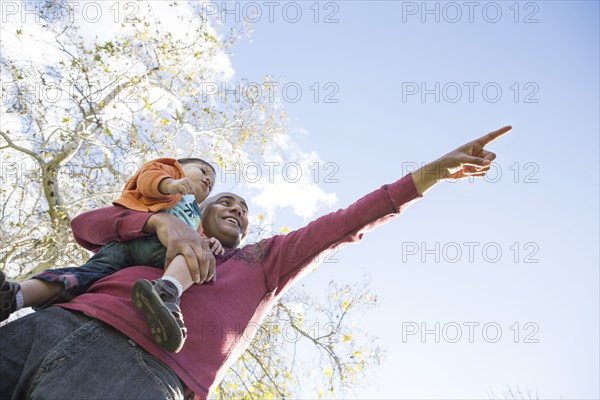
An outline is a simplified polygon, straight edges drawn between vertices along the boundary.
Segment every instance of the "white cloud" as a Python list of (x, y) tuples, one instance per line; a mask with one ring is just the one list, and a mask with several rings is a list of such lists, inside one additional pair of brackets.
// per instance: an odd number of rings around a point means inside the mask
[(283, 135), (274, 139), (265, 152), (262, 161), (256, 166), (249, 164), (242, 170), (241, 176), (244, 189), (257, 193), (249, 197), (254, 204), (264, 209), (269, 216), (273, 216), (279, 210), (285, 208), (291, 208), (294, 214), (306, 220), (313, 217), (321, 206), (332, 206), (338, 200), (335, 193), (326, 193), (319, 185), (319, 174), (315, 172), (322, 167), (323, 162), (315, 151), (305, 151), (290, 135)]

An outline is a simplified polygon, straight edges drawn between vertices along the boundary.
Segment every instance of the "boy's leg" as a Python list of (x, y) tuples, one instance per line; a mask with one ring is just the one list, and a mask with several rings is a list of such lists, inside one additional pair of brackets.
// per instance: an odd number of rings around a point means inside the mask
[[(30, 279), (20, 284), (6, 280), (4, 274), (0, 275), (0, 299), (1, 303), (0, 316), (0, 321), (7, 319), (10, 314), (21, 307), (44, 307), (59, 302), (67, 301), (80, 294), (85, 292), (97, 281), (123, 268), (134, 265), (148, 265), (156, 267), (162, 267), (167, 250), (160, 243), (156, 237), (139, 239), (131, 242), (114, 242), (105, 246), (82, 266), (56, 269), (49, 269), (35, 275)], [(132, 256), (132, 248), (134, 251), (135, 261)]]
[(166, 249), (156, 236), (152, 236), (136, 239), (130, 242), (130, 261), (132, 266), (135, 265), (151, 266), (157, 268), (163, 269), (166, 256)]
[(30, 279), (20, 284), (23, 297), (23, 307), (31, 307), (40, 306), (49, 303), (55, 298), (59, 298), (62, 291), (63, 291), (64, 287), (62, 283), (57, 281), (51, 282), (39, 279)]
[[(164, 349), (171, 352), (179, 352), (185, 342), (187, 333), (179, 303), (179, 298), (183, 292), (194, 284), (184, 256), (178, 255), (172, 261), (167, 268), (162, 278), (154, 281), (138, 280), (132, 290), (132, 299), (137, 307), (142, 310), (148, 322), (149, 327), (155, 342)], [(166, 255), (166, 250), (157, 237), (148, 237), (135, 240), (131, 242), (131, 260), (134, 265), (149, 265), (162, 268)]]
[(179, 295), (193, 285), (194, 283), (186, 261), (185, 257), (181, 255), (177, 255), (173, 260), (166, 269), (163, 275), (163, 279), (170, 277), (175, 279), (179, 283), (181, 292)]
[[(172, 352), (178, 352), (185, 342), (187, 334), (179, 304), (179, 298), (183, 291), (187, 289), (194, 283), (184, 257), (178, 254), (171, 262), (162, 278), (154, 281), (138, 280), (132, 290), (132, 299), (137, 307), (142, 310), (148, 322), (149, 328), (156, 343), (166, 350)], [(156, 243), (146, 243), (145, 255), (154, 253), (151, 247), (156, 247)], [(133, 255), (139, 251), (133, 251)], [(166, 253), (162, 251), (161, 255)]]
[[(136, 265), (147, 265), (159, 268), (163, 268), (164, 263), (166, 256), (166, 249), (156, 236), (149, 237), (137, 239), (131, 242), (131, 261)], [(186, 262), (184, 256), (176, 256), (166, 269), (163, 278), (171, 282), (177, 287), (179, 297), (186, 290), (194, 284)]]
[(40, 306), (44, 307), (54, 303), (67, 301), (80, 294), (84, 293), (97, 281), (109, 275), (130, 265), (130, 242), (114, 242), (105, 246), (84, 264), (78, 267), (71, 267), (55, 269), (49, 269), (35, 275), (30, 278), (41, 282), (31, 282), (27, 281), (22, 284), (24, 301), (27, 306)]

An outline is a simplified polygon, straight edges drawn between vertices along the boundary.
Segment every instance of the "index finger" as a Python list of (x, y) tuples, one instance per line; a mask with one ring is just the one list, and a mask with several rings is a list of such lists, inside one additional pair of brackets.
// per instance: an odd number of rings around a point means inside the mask
[(476, 140), (476, 142), (477, 142), (483, 146), (484, 146), (503, 135), (512, 130), (512, 126), (509, 125), (501, 128), (495, 131), (489, 133), (483, 136)]

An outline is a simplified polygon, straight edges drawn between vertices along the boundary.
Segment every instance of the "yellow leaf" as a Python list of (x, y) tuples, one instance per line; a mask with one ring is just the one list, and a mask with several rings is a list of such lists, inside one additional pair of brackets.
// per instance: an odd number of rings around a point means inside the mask
[(349, 334), (344, 334), (342, 340), (345, 342), (349, 342), (352, 338), (353, 337)]
[(287, 233), (291, 231), (288, 227), (282, 227), (280, 230), (281, 233)]
[(344, 311), (347, 311), (349, 307), (349, 305), (350, 305), (348, 301), (344, 301), (342, 304), (342, 309), (343, 307)]

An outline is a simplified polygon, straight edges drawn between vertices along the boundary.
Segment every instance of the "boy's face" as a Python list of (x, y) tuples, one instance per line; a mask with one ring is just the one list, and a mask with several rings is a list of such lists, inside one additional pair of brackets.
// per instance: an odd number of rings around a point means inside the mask
[(195, 186), (195, 198), (198, 203), (202, 203), (208, 196), (214, 186), (215, 174), (212, 168), (208, 165), (204, 163), (187, 163), (182, 166), (186, 178), (192, 180)]

